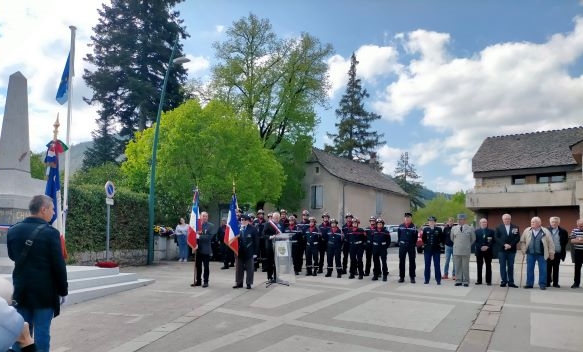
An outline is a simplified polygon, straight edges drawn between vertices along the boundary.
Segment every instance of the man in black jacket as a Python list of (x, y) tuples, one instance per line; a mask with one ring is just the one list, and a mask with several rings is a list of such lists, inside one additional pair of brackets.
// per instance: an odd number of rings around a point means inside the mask
[(480, 228), (475, 230), (476, 239), (475, 244), (475, 251), (477, 266), (477, 278), (476, 285), (482, 285), (482, 271), (483, 265), (485, 262), (486, 270), (486, 285), (491, 286), (492, 270), (491, 265), (493, 256), (492, 251), (493, 245), (495, 241), (494, 238), (494, 231), (488, 228), (488, 224), (487, 219), (483, 218), (479, 222)]
[(520, 240), (520, 234), (518, 226), (511, 224), (511, 214), (503, 214), (502, 219), (503, 223), (496, 228), (495, 237), (495, 241), (499, 246), (498, 259), (499, 257), (501, 284), (500, 282), (500, 287), (510, 287), (517, 288), (514, 282), (514, 265), (517, 247)]
[(60, 312), (60, 305), (64, 303), (68, 292), (67, 274), (62, 251), (59, 231), (52, 227), (48, 223), (54, 215), (54, 207), (52, 198), (44, 195), (38, 195), (33, 197), (29, 204), (29, 209), (31, 216), (16, 224), (7, 231), (7, 246), (9, 258), (16, 262), (12, 275), (14, 287), (13, 297), (17, 304), (17, 310), (27, 322), (31, 325), (37, 348), (42, 351), (50, 351), (50, 326), (52, 318), (58, 316)]
[(235, 289), (243, 287), (243, 280), (244, 272), (246, 272), (246, 288), (250, 290), (253, 284), (254, 272), (254, 266), (253, 259), (255, 258), (258, 251), (259, 241), (259, 234), (256, 228), (251, 225), (251, 218), (248, 214), (241, 217), (242, 223), (242, 230), (238, 238), (239, 244), (239, 252), (236, 258), (237, 263), (236, 268), (236, 285), (232, 287)]
[[(211, 240), (217, 231), (214, 224), (208, 221), (208, 212), (201, 212), (201, 230), (197, 235), (198, 248), (196, 252), (196, 260), (197, 280), (194, 286), (201, 286), (201, 275), (203, 279), (202, 287), (208, 287), (209, 275), (209, 264), (211, 252)], [(204, 267), (204, 276), (202, 270)]]
[(552, 283), (554, 288), (560, 288), (559, 281), (559, 268), (560, 262), (565, 260), (566, 256), (566, 249), (569, 239), (569, 233), (563, 228), (559, 226), (561, 218), (554, 216), (549, 219), (550, 225), (548, 228), (552, 236), (555, 248), (555, 254), (553, 259), (547, 259), (547, 287), (550, 287), (552, 281)]

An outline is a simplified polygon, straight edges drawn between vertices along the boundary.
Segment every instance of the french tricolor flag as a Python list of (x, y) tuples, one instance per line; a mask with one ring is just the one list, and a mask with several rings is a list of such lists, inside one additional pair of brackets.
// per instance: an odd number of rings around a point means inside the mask
[(237, 202), (236, 195), (233, 193), (228, 216), (227, 220), (227, 224), (224, 237), (224, 243), (230, 248), (234, 251), (235, 255), (239, 256), (238, 255), (238, 236), (240, 232), (240, 228), (236, 213), (237, 206)]
[(194, 192), (191, 213), (188, 230), (187, 239), (187, 243), (192, 249), (194, 252), (198, 248), (197, 239), (197, 232), (200, 232), (201, 228), (199, 206), (199, 193), (197, 188)]

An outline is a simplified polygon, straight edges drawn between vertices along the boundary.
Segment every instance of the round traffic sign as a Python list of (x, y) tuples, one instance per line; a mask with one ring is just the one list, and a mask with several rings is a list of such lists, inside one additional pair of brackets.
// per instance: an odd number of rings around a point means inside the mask
[(107, 198), (113, 198), (115, 194), (115, 188), (114, 184), (111, 181), (107, 181), (105, 185), (105, 191)]

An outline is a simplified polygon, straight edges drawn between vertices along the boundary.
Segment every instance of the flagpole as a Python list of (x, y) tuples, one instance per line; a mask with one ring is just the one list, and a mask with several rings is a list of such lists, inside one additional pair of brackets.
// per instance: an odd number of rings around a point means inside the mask
[[(69, 71), (67, 95), (68, 106), (67, 113), (67, 120), (66, 143), (69, 147), (71, 144), (70, 135), (72, 120), (72, 96), (73, 86), (72, 82), (74, 75), (75, 49), (75, 45), (76, 27), (71, 25), (69, 27), (71, 31), (71, 38), (69, 58)], [(70, 151), (67, 151), (65, 157), (64, 180), (63, 209), (62, 216), (62, 236), (65, 237), (66, 233), (66, 219), (68, 211), (68, 189), (70, 169)]]

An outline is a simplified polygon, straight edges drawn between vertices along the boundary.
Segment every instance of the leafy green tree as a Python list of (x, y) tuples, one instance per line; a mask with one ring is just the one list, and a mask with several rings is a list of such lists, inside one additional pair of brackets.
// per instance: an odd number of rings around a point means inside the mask
[[(174, 220), (178, 214), (182, 215), (191, 202), (193, 187), (198, 186), (203, 206), (229, 201), (235, 181), (238, 199), (243, 203), (255, 203), (262, 199), (273, 203), (280, 197), (283, 184), (285, 179), (282, 167), (271, 150), (265, 149), (258, 135), (256, 126), (248, 120), (239, 118), (228, 104), (213, 100), (202, 109), (197, 101), (191, 100), (170, 112), (166, 113), (162, 116), (160, 128), (160, 141), (157, 161), (156, 198), (158, 202), (157, 207), (164, 206), (160, 213), (170, 215)], [(131, 190), (145, 192), (149, 185), (150, 158), (153, 132), (153, 127), (136, 134), (136, 139), (128, 144), (125, 152), (127, 159), (122, 165), (122, 169)]]
[(371, 123), (376, 120), (380, 119), (380, 115), (367, 111), (364, 106), (364, 99), (369, 97), (368, 91), (362, 87), (360, 79), (356, 77), (356, 67), (358, 63), (354, 52), (351, 57), (351, 64), (348, 74), (349, 78), (346, 90), (339, 103), (339, 108), (335, 110), (336, 115), (339, 120), (335, 125), (339, 131), (336, 134), (328, 133), (328, 137), (333, 139), (333, 146), (325, 145), (324, 150), (332, 153), (338, 156), (367, 163), (371, 161), (376, 163), (377, 167), (381, 166), (376, 160), (376, 154), (374, 150), (383, 143), (383, 134), (379, 134), (375, 131), (371, 129)]
[(104, 163), (104, 164), (87, 169), (78, 170), (71, 178), (71, 184), (80, 185), (98, 185), (103, 186), (108, 181), (112, 181), (117, 186), (121, 186), (125, 183), (124, 176), (119, 165), (117, 163), (109, 162)]
[(413, 217), (414, 224), (422, 224), (426, 223), (429, 216), (436, 216), (438, 222), (446, 222), (448, 217), (452, 217), (455, 219), (457, 214), (462, 213), (466, 213), (469, 222), (471, 222), (475, 214), (465, 206), (465, 193), (461, 191), (456, 193), (449, 199), (443, 195), (439, 195), (435, 198), (427, 202), (423, 208), (418, 208)]
[(403, 190), (409, 194), (410, 198), (410, 202), (412, 209), (417, 209), (424, 206), (424, 202), (420, 197), (421, 190), (423, 189), (422, 183), (418, 181), (421, 177), (416, 173), (414, 164), (410, 163), (408, 152), (403, 152), (394, 171), (394, 179)]
[(35, 179), (39, 179), (44, 180), (46, 179), (46, 164), (44, 163), (45, 153), (41, 152), (42, 153), (31, 153), (30, 161), (30, 165), (31, 177)]
[[(93, 137), (98, 144), (89, 154), (87, 166), (98, 165), (107, 161), (114, 161), (120, 150), (116, 148), (109, 137), (113, 132), (109, 126), (120, 126), (119, 133), (124, 141), (133, 137), (134, 132), (144, 130), (149, 122), (155, 121), (161, 89), (173, 46), (178, 37), (184, 38), (188, 36), (177, 11), (171, 9), (183, 0), (154, 0), (150, 1), (130, 0), (112, 0), (111, 5), (103, 4), (99, 11), (99, 22), (94, 28), (90, 46), (94, 50), (83, 59), (95, 70), (84, 69), (83, 77), (86, 83), (93, 91), (93, 97), (84, 98), (87, 103), (98, 105), (98, 121), (99, 129)], [(180, 88), (186, 79), (186, 70), (180, 66), (176, 66), (171, 69), (167, 86), (164, 110), (172, 109), (184, 101), (184, 90)], [(177, 45), (176, 56), (182, 56), (182, 44)], [(104, 148), (114, 149), (117, 153), (106, 153)]]

